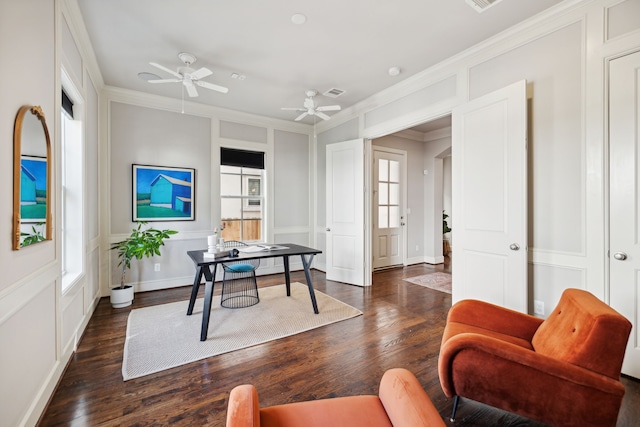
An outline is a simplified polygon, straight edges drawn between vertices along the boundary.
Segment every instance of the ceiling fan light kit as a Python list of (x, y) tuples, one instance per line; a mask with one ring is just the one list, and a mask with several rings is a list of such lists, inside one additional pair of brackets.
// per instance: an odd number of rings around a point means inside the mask
[(180, 52), (177, 57), (186, 65), (179, 68), (175, 71), (155, 62), (150, 62), (151, 65), (173, 76), (175, 78), (160, 79), (162, 78), (146, 80), (151, 84), (166, 83), (182, 83), (183, 87), (187, 92), (190, 97), (198, 97), (197, 86), (222, 93), (228, 93), (228, 88), (200, 80), (213, 74), (212, 71), (205, 67), (195, 70), (189, 66), (198, 60), (192, 53)]
[(178, 54), (178, 58), (188, 66), (189, 65), (195, 62), (196, 62), (197, 58), (193, 55), (189, 53), (183, 52), (182, 52)]
[(324, 111), (338, 111), (342, 108), (339, 105), (317, 106), (313, 98), (319, 93), (315, 90), (307, 90), (305, 93), (306, 97), (303, 104), (303, 107), (283, 107), (282, 110), (289, 111), (297, 111), (302, 113), (294, 120), (299, 121), (308, 116), (316, 116), (321, 118), (324, 120), (329, 120), (330, 116), (326, 115)]

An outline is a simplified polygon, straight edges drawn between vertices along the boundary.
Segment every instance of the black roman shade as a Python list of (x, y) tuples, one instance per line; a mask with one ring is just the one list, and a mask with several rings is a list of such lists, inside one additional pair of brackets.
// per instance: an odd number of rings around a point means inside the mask
[(64, 111), (66, 111), (68, 115), (72, 118), (73, 118), (73, 102), (63, 89), (62, 92), (62, 107)]
[(221, 165), (251, 168), (256, 169), (264, 169), (264, 152), (259, 152), (244, 150), (233, 149), (221, 147)]

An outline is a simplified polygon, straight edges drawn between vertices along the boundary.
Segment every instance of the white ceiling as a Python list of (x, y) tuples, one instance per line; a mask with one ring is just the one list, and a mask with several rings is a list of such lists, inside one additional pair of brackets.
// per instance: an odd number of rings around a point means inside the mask
[[(320, 96), (316, 99), (319, 105), (339, 104), (344, 109), (540, 12), (561, 2), (561, 0), (505, 0), (479, 14), (462, 0), (187, 0), (78, 0), (105, 83), (111, 86), (180, 99), (182, 86), (178, 84), (151, 84), (136, 77), (139, 72), (150, 72), (165, 78), (170, 76), (148, 64), (156, 62), (175, 70), (182, 64), (176, 56), (181, 52), (190, 52), (199, 59), (192, 68), (208, 67), (214, 74), (202, 80), (230, 88), (225, 95), (198, 87), (199, 97), (189, 99), (196, 102), (286, 120), (293, 120), (299, 114), (294, 111), (281, 111), (280, 107), (302, 107), (306, 89), (316, 89), (321, 93), (337, 87), (347, 92), (336, 99)], [(302, 13), (308, 18), (304, 25), (295, 25), (290, 18), (296, 13)], [(389, 76), (387, 70), (396, 65), (403, 71), (396, 77)], [(245, 74), (246, 80), (232, 79), (231, 73)], [(313, 117), (307, 117), (302, 123), (313, 123)]]

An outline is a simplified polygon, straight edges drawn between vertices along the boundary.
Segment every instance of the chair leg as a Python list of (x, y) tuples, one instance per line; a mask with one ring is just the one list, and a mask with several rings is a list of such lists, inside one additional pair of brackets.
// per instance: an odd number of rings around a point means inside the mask
[(451, 422), (455, 422), (455, 416), (459, 402), (459, 397), (457, 394), (454, 398), (452, 413), (450, 419)]

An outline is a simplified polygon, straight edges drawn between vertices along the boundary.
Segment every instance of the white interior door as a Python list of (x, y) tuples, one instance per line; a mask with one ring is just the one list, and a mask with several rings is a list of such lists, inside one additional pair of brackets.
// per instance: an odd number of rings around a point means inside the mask
[(365, 248), (364, 233), (365, 225), (364, 196), (365, 192), (364, 183), (364, 140), (359, 139), (350, 141), (326, 145), (326, 222), (327, 226), (326, 235), (326, 279), (361, 286), (365, 286), (365, 264), (364, 260)]
[(406, 156), (401, 153), (375, 147), (373, 154), (374, 161), (373, 168), (373, 207), (372, 211), (373, 223), (372, 231), (373, 255), (373, 268), (383, 268), (403, 263), (404, 249), (404, 238), (403, 234), (405, 222), (403, 205), (404, 207), (405, 172)]
[(640, 301), (640, 129), (640, 52), (611, 61), (610, 66), (610, 98), (609, 102), (610, 122), (610, 255), (610, 305), (631, 321), (633, 326), (621, 372), (640, 379), (640, 333), (639, 329)]
[(453, 110), (452, 119), (452, 227), (456, 235), (455, 261), (452, 268), (452, 298), (454, 302), (470, 298), (478, 299), (527, 313), (527, 213), (526, 144), (527, 126), (526, 81), (520, 81), (507, 87), (474, 100)]

